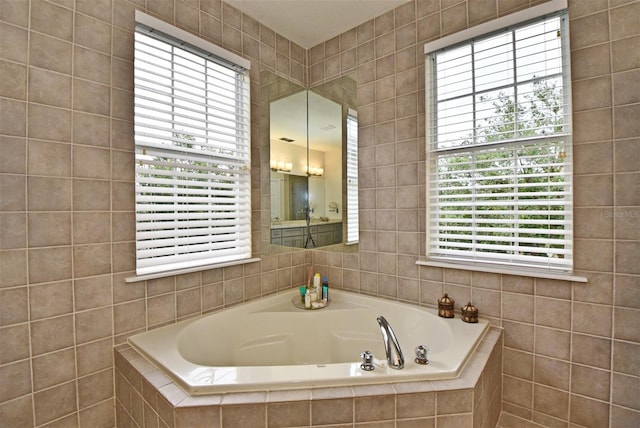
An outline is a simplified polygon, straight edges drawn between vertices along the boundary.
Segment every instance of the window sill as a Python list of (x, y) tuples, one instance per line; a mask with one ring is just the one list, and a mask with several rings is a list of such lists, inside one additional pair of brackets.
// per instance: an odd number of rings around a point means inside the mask
[(454, 269), (474, 271), (501, 274), (523, 276), (548, 279), (568, 281), (580, 283), (587, 283), (587, 278), (574, 275), (570, 273), (557, 272), (529, 269), (518, 267), (511, 268), (496, 266), (491, 266), (469, 263), (465, 263), (447, 262), (431, 260), (417, 260), (416, 265), (435, 267)]
[(212, 264), (182, 269), (178, 269), (169, 271), (138, 275), (125, 278), (125, 283), (133, 283), (160, 278), (185, 274), (207, 270), (252, 263), (260, 261), (262, 259), (253, 257), (253, 258), (244, 259), (226, 263)]

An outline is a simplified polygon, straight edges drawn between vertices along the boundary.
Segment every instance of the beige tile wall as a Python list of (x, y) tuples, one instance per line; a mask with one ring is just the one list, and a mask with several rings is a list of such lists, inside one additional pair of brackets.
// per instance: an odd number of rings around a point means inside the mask
[[(639, 2), (627, 0), (569, 0), (570, 12), (574, 113), (575, 199), (575, 261), (580, 274), (590, 278), (587, 285), (538, 279), (417, 267), (414, 261), (424, 254), (424, 108), (422, 43), (540, 2), (527, 0), (415, 0), (307, 51), (218, 0), (30, 0), (0, 0), (0, 420), (11, 426), (75, 425), (114, 426), (112, 347), (134, 332), (253, 298), (303, 281), (305, 265), (311, 261), (328, 274), (334, 286), (414, 303), (432, 304), (446, 291), (462, 304), (471, 299), (485, 316), (504, 328), (504, 410), (548, 426), (624, 426), (640, 424), (640, 338), (637, 326), (640, 313), (640, 175)], [(132, 47), (133, 13), (138, 8), (238, 53), (252, 60), (252, 100), (259, 100), (260, 67), (267, 67), (304, 86), (314, 85), (348, 72), (357, 72), (360, 109), (361, 244), (359, 253), (289, 252), (264, 257), (260, 263), (134, 284), (123, 283), (134, 270), (132, 94)], [(262, 214), (269, 209), (259, 168), (254, 169), (254, 243), (260, 249)], [(260, 165), (267, 151), (260, 144), (259, 115), (254, 115), (253, 165)]]

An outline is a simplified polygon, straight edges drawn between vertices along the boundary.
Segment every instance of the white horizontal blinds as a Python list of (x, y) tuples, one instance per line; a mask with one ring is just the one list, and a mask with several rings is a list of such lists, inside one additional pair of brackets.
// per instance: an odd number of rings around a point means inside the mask
[(445, 149), (468, 145), (568, 133), (570, 124), (564, 117), (569, 102), (563, 95), (563, 56), (562, 41), (567, 36), (561, 31), (562, 17), (554, 16), (545, 20), (514, 29), (508, 29), (502, 32), (433, 54), (436, 77), (437, 116), (432, 131), (437, 136), (436, 149)]
[(138, 24), (135, 35), (134, 80), (135, 84), (136, 208), (137, 274), (145, 274), (237, 260), (251, 257), (250, 178), (249, 78), (244, 70), (200, 50)]
[(572, 202), (571, 181), (570, 96), (566, 15), (559, 14), (510, 28), (430, 54), (432, 109), (429, 119), (430, 150), (429, 217), (430, 257), (510, 264), (570, 270), (572, 265)]
[(347, 220), (347, 234), (346, 241), (348, 244), (357, 243), (359, 239), (358, 185), (358, 126), (357, 111), (348, 108), (346, 127), (347, 134), (346, 149), (346, 166), (347, 188), (347, 207), (346, 212)]

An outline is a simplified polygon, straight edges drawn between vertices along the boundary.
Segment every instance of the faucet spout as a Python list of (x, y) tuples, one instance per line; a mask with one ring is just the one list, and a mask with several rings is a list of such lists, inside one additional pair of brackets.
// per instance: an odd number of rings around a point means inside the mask
[(381, 330), (388, 364), (390, 368), (398, 370), (402, 369), (404, 366), (404, 357), (399, 343), (393, 330), (387, 320), (382, 316), (378, 316), (377, 321)]

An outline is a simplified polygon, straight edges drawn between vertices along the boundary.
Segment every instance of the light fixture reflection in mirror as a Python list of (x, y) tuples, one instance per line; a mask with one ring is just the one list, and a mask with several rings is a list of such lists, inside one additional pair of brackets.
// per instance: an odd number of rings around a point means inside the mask
[(308, 167), (308, 174), (312, 176), (322, 176), (324, 172), (324, 170), (325, 169), (321, 168)]
[(275, 159), (271, 159), (270, 162), (270, 169), (273, 171), (287, 172), (291, 172), (293, 164), (291, 162), (279, 161)]

